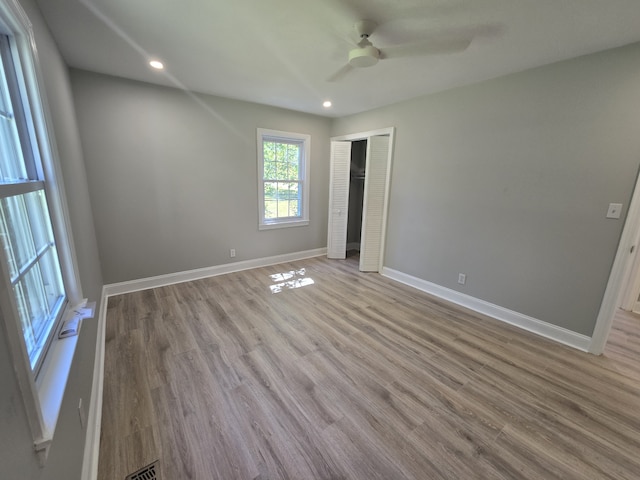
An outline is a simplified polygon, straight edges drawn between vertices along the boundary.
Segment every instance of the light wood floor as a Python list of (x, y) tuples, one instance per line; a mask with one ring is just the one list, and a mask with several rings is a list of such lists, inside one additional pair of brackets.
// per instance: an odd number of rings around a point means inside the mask
[(99, 469), (100, 480), (117, 480), (159, 458), (163, 480), (305, 479), (636, 479), (640, 478), (640, 316), (619, 314), (605, 357), (587, 355), (448, 304), (374, 274), (361, 274), (354, 259), (335, 261), (317, 258), (109, 298), (108, 307), (104, 396)]

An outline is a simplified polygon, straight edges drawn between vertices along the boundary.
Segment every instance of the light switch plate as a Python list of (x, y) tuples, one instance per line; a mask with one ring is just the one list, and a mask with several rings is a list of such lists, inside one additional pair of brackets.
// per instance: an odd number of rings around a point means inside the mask
[(621, 215), (622, 208), (622, 204), (618, 203), (610, 203), (608, 209), (607, 213), (606, 218), (617, 219), (619, 219)]

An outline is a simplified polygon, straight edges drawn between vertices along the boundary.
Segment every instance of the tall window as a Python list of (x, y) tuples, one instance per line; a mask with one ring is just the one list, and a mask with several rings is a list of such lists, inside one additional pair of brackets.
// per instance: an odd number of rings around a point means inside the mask
[(308, 225), (309, 221), (308, 210), (308, 193), (310, 136), (308, 135), (262, 129), (258, 129), (259, 202), (260, 214), (259, 228), (263, 229), (293, 226)]
[(4, 315), (9, 310), (18, 316), (32, 372), (37, 373), (61, 316), (66, 301), (66, 297), (48, 205), (43, 172), (27, 101), (27, 96), (21, 82), (21, 74), (8, 37), (0, 34), (0, 242), (3, 252), (0, 256), (1, 270), (12, 294), (9, 305), (3, 305)]

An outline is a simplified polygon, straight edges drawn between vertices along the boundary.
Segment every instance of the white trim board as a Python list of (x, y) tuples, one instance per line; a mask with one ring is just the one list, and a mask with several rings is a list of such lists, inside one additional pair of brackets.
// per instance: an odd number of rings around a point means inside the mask
[(566, 329), (485, 301), (471, 296), (386, 267), (382, 268), (381, 274), (386, 277), (461, 306), (539, 335), (579, 350), (588, 352), (592, 338)]
[(106, 326), (107, 298), (104, 287), (103, 287), (101, 296), (98, 320), (96, 347), (91, 395), (87, 421), (87, 426), (81, 476), (81, 480), (95, 480), (98, 476), (98, 467), (100, 440), (102, 407), (104, 370)]
[(394, 135), (395, 127), (385, 127), (385, 128), (349, 134), (336, 136), (330, 138), (331, 141), (346, 141), (363, 140), (367, 139), (372, 136), (380, 136), (389, 135), (391, 138)]
[(162, 275), (124, 282), (109, 284), (104, 286), (106, 297), (175, 284), (256, 268), (305, 259), (319, 256), (326, 255), (326, 248), (320, 248), (318, 249), (310, 250), (241, 261), (186, 271)]
[(598, 355), (602, 354), (608, 339), (613, 323), (616, 311), (620, 304), (622, 294), (631, 280), (629, 275), (633, 269), (634, 257), (631, 253), (631, 247), (637, 248), (637, 240), (640, 235), (640, 175), (638, 175), (635, 184), (618, 246), (598, 315), (592, 336), (592, 341), (588, 352)]

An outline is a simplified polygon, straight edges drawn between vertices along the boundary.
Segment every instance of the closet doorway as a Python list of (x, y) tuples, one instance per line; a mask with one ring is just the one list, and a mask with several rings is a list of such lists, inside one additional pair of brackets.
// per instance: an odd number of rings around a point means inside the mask
[(330, 190), (327, 256), (334, 259), (344, 259), (348, 248), (358, 248), (360, 252), (360, 270), (378, 272), (382, 269), (384, 251), (394, 133), (394, 127), (390, 128), (333, 138), (331, 144)]

